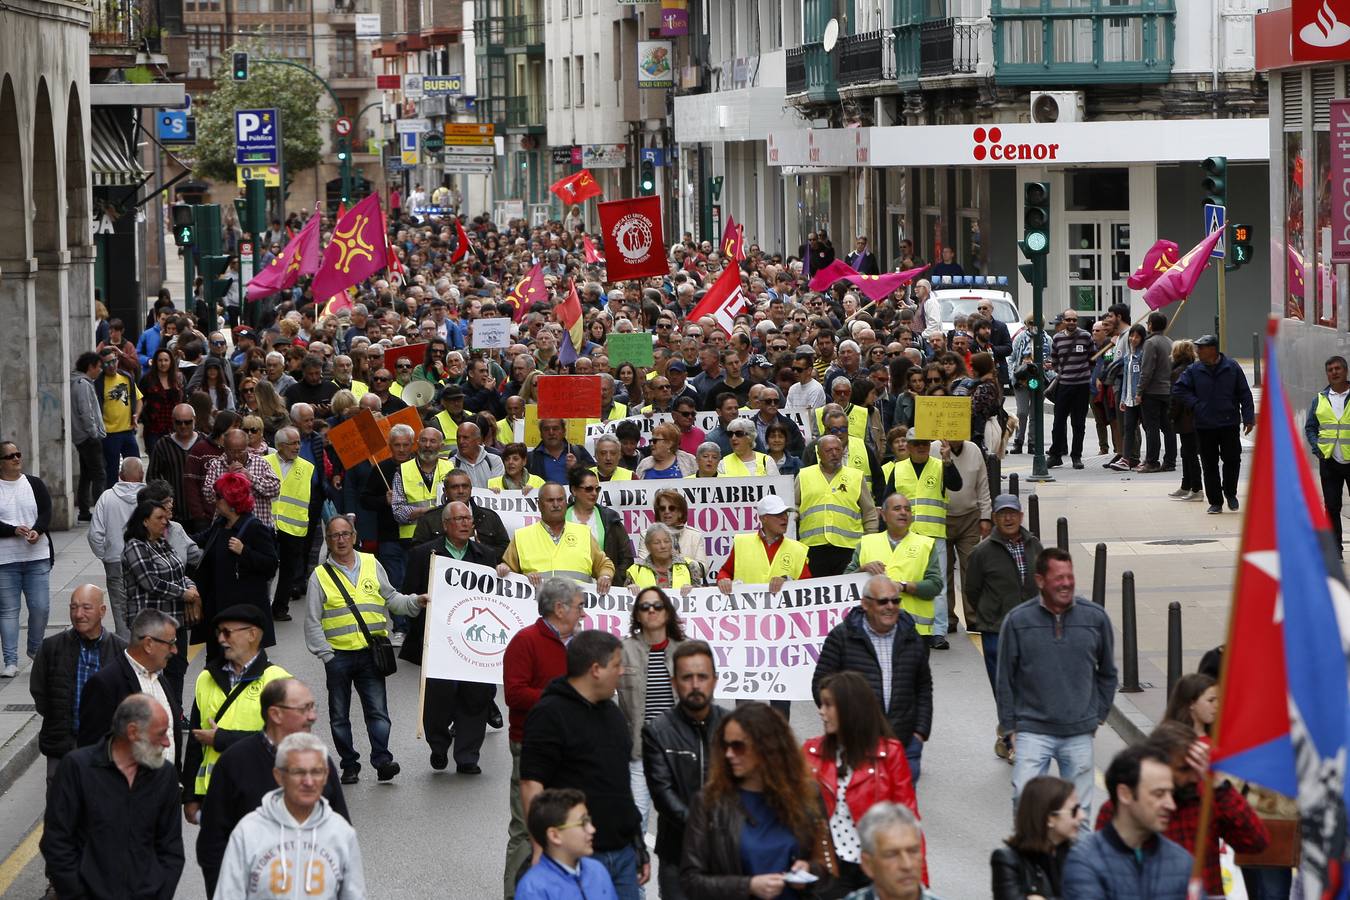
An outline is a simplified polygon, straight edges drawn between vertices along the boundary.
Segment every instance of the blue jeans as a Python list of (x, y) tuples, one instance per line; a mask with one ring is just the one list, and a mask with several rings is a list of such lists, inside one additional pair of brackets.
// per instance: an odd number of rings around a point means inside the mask
[(947, 595), (952, 586), (945, 583), (945, 574), (947, 570), (947, 561), (948, 547), (946, 538), (934, 538), (934, 548), (939, 572), (944, 579), (942, 590), (934, 597), (934, 620), (931, 633), (935, 636), (946, 637), (948, 630), (948, 610)]
[(640, 900), (642, 893), (637, 882), (637, 857), (634, 847), (628, 846), (621, 849), (602, 852), (597, 850), (592, 857), (604, 866), (609, 873), (619, 900)]
[[(401, 591), (406, 571), (407, 549), (402, 540), (380, 541), (376, 551), (377, 561), (382, 565), (392, 585)], [(394, 630), (403, 633), (408, 632), (409, 620), (406, 616), (391, 615)]]
[(134, 430), (109, 434), (102, 439), (102, 445), (105, 469), (105, 485), (110, 487), (118, 482), (120, 465), (123, 458), (140, 456), (140, 450)]
[(1082, 821), (1082, 830), (1085, 834), (1091, 831), (1092, 815), (1092, 795), (1094, 786), (1093, 735), (1055, 736), (1018, 731), (1015, 740), (1016, 756), (1012, 772), (1013, 808), (1015, 813), (1022, 788), (1034, 777), (1047, 774), (1052, 761), (1057, 763), (1060, 777), (1073, 783), (1077, 791), (1079, 802), (1087, 814)]
[(354, 685), (360, 700), (371, 746), (370, 761), (377, 768), (393, 761), (388, 745), (391, 724), (388, 712), (384, 678), (376, 671), (372, 654), (368, 647), (358, 650), (335, 650), (333, 659), (325, 663), (326, 683), (329, 696), (330, 728), (343, 770), (354, 768), (359, 770), (360, 755), (354, 747), (350, 716), (351, 692)]
[(981, 646), (987, 674), (992, 689), (997, 695), (997, 654), (999, 634), (995, 632), (981, 632)]
[[(19, 620), (21, 595), (26, 602), (29, 616), (28, 621), (27, 653), (30, 658), (36, 654), (43, 640), (50, 610), (49, 576), (53, 563), (49, 558), (41, 560), (0, 564), (0, 642), (3, 646), (3, 662), (5, 666), (18, 665)], [(46, 536), (38, 539), (45, 544)]]
[(921, 763), (924, 746), (924, 742), (916, 735), (912, 735), (905, 748), (906, 757), (911, 771), (911, 777), (914, 784), (918, 784), (921, 772)]

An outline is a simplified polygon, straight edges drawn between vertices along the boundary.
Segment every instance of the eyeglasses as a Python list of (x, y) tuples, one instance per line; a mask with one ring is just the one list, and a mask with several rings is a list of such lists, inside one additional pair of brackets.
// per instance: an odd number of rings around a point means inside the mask
[(842, 434), (846, 434), (849, 430), (847, 426), (835, 426), (827, 429), (828, 433), (837, 435)]
[(17, 451), (1, 456), (0, 455), (0, 460), (14, 460), (22, 458), (22, 452)]
[(893, 604), (899, 605), (900, 601), (898, 597), (880, 597), (864, 594), (863, 599), (878, 605), (883, 606)]
[(681, 416), (691, 416), (694, 414), (693, 411), (687, 410), (675, 410), (673, 414)]
[(372, 380), (373, 383), (389, 382), (391, 380), (389, 376), (375, 376)]
[[(327, 768), (304, 769), (300, 768), (288, 768), (280, 770), (287, 776), (298, 779), (308, 776), (313, 779), (317, 779), (324, 778), (328, 773)], [(311, 709), (314, 704), (310, 704)]]
[(396, 365), (397, 369), (401, 371), (410, 370), (414, 367), (409, 363), (400, 363)]
[(792, 366), (792, 371), (798, 373), (806, 372), (809, 369), (806, 367)]
[(939, 376), (925, 376), (925, 383), (940, 383), (943, 379)]
[(222, 626), (217, 628), (217, 634), (222, 637), (229, 639), (235, 634), (247, 630), (256, 628), (256, 626), (248, 625), (232, 628)]
[(586, 827), (592, 824), (592, 816), (586, 815), (576, 822), (566, 823), (554, 827), (558, 830), (565, 830), (577, 827)]
[(195, 425), (195, 419), (178, 419), (173, 419), (173, 424), (178, 425)]
[(725, 749), (733, 755), (738, 756), (742, 756), (749, 752), (750, 748), (748, 742), (741, 740), (730, 740), (724, 742)]
[(167, 646), (174, 647), (178, 646), (176, 641), (164, 639), (153, 635), (146, 635), (146, 637), (155, 642)]
[(251, 387), (245, 387), (241, 389), (241, 394), (250, 394), (255, 393), (255, 388)]
[(280, 704), (274, 704), (279, 708), (305, 713), (316, 711), (317, 706), (316, 702), (312, 701), (306, 704), (295, 706)]
[(349, 540), (354, 538), (354, 532), (349, 530), (348, 531), (336, 532), (330, 532), (328, 536), (330, 540)]
[(249, 434), (258, 434), (262, 432), (262, 428), (244, 428), (243, 430)]
[(762, 405), (772, 405), (776, 406), (780, 404), (779, 398), (775, 397), (771, 398), (764, 398), (760, 401)]
[(637, 605), (637, 610), (642, 613), (665, 610), (664, 604), (657, 602), (644, 602)]
[(598, 485), (582, 485), (575, 488), (574, 491), (595, 492), (599, 491)]

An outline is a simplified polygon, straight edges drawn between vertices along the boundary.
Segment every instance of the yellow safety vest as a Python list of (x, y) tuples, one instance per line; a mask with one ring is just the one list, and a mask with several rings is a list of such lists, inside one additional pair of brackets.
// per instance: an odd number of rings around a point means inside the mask
[(392, 395), (401, 399), (401, 397), (404, 386), (396, 381), (395, 381), (390, 384), (389, 390)]
[[(628, 576), (631, 584), (639, 589), (656, 586), (656, 576), (654, 571), (648, 564), (635, 563), (628, 569)], [(670, 575), (671, 587), (676, 590), (692, 583), (687, 564), (677, 563), (672, 567)]]
[(855, 547), (864, 533), (859, 501), (863, 485), (863, 476), (858, 470), (843, 465), (829, 482), (817, 464), (803, 469), (798, 473), (801, 498), (798, 532), (800, 540), (809, 547), (827, 545), (851, 549)]
[[(202, 725), (205, 726), (208, 719), (215, 722), (215, 727), (236, 731), (261, 731), (265, 724), (260, 703), (260, 694), (267, 684), (277, 679), (291, 677), (287, 671), (274, 664), (270, 664), (258, 678), (247, 685), (221, 717), (216, 715), (228, 696), (208, 671), (199, 672), (194, 689), (194, 697)], [(221, 752), (210, 746), (204, 746), (201, 764), (195, 776), (194, 794), (205, 797), (213, 770)]]
[[(853, 404), (847, 412), (849, 432), (850, 437), (862, 440), (867, 437), (868, 409), (860, 405)], [(824, 411), (823, 407), (815, 411), (817, 434), (824, 435), (823, 417)]]
[(592, 422), (613, 421), (617, 421), (628, 417), (628, 407), (624, 403), (613, 402), (610, 414), (600, 419), (588, 420)]
[(368, 386), (364, 383), (358, 380), (353, 379), (348, 389), (355, 397), (359, 401), (369, 390)]
[(609, 478), (605, 478), (598, 470), (598, 467), (592, 465), (591, 471), (595, 473), (601, 482), (614, 481), (624, 481), (633, 480), (633, 471), (620, 466), (616, 466), (614, 472)]
[(736, 477), (763, 476), (767, 474), (767, 455), (759, 452), (754, 452), (754, 471), (752, 471), (740, 457), (733, 453), (723, 457), (722, 464), (725, 471), (720, 473), (720, 477)]
[(442, 456), (454, 452), (458, 426), (446, 411), (442, 410), (434, 417), (434, 424), (443, 434), (446, 448), (442, 452)]
[[(329, 575), (324, 565), (315, 569), (319, 584), (325, 593), (321, 621), (325, 639), (334, 650), (359, 650), (367, 647), (368, 643), (353, 613), (337, 583)], [(371, 636), (387, 634), (386, 602), (380, 593), (377, 571), (377, 565), (374, 555), (358, 552), (359, 569), (356, 585), (352, 584), (340, 570), (333, 568), (344, 583)]]
[(537, 572), (547, 575), (565, 577), (582, 582), (593, 582), (591, 545), (593, 536), (588, 526), (573, 522), (564, 522), (563, 533), (556, 544), (547, 527), (540, 521), (515, 532), (516, 547), (522, 575)]
[(737, 535), (733, 539), (734, 564), (733, 580), (749, 584), (767, 584), (773, 577), (800, 578), (806, 564), (808, 548), (799, 541), (784, 537), (771, 563), (763, 541), (757, 532)]
[(1342, 443), (1346, 445), (1341, 451), (1343, 459), (1350, 459), (1350, 403), (1347, 403), (1340, 419), (1336, 418), (1333, 408), (1326, 394), (1321, 392), (1318, 397), (1315, 413), (1318, 424), (1318, 450), (1323, 458), (1333, 459), (1338, 445)]
[(940, 458), (931, 456), (917, 477), (912, 462), (897, 463), (893, 468), (891, 479), (896, 490), (911, 501), (913, 516), (912, 530), (920, 534), (945, 539), (948, 508), (948, 500), (943, 481), (943, 463)]
[[(401, 464), (400, 471), (405, 499), (408, 505), (423, 508), (429, 508), (434, 506), (441, 485), (453, 467), (449, 460), (439, 459), (430, 488), (426, 485), (416, 457)], [(416, 521), (399, 527), (399, 535), (401, 539), (408, 539), (412, 537), (416, 527)]]
[(276, 528), (280, 532), (297, 537), (304, 537), (308, 533), (313, 464), (299, 456), (292, 462), (289, 474), (283, 478), (281, 460), (275, 451), (265, 456), (266, 460), (280, 481), (280, 491), (272, 506)]
[[(526, 471), (526, 484), (532, 489), (536, 489), (545, 485), (547, 483), (540, 477)], [(495, 476), (489, 479), (487, 486), (490, 489), (500, 489), (505, 490), (504, 479), (505, 476)]]
[[(922, 581), (927, 568), (935, 541), (932, 537), (919, 534), (911, 530), (895, 547), (891, 547), (889, 536), (886, 532), (866, 535), (859, 544), (858, 563), (860, 568), (872, 562), (885, 563), (887, 576), (897, 583)], [(901, 605), (915, 620), (918, 632), (925, 635), (932, 633), (934, 613), (934, 598), (924, 600), (913, 594), (901, 592)]]
[(514, 425), (509, 419), (503, 419), (497, 422), (497, 430), (498, 440), (503, 446), (515, 442)]

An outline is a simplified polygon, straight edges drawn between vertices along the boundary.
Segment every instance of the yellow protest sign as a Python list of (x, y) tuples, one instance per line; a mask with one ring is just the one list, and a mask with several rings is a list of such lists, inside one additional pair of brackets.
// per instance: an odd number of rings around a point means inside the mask
[(280, 187), (280, 172), (278, 166), (248, 165), (246, 166), (236, 166), (237, 184), (238, 188), (245, 189), (247, 179), (258, 178), (264, 179), (266, 188)]
[(970, 397), (933, 397), (921, 396), (916, 398), (915, 421), (915, 430), (919, 438), (931, 440), (951, 440), (964, 441), (970, 439), (972, 408)]
[[(524, 441), (527, 447), (532, 449), (540, 443), (540, 437), (538, 425), (538, 406), (532, 403), (527, 405), (525, 410)], [(587, 420), (583, 419), (564, 419), (568, 442), (573, 444), (584, 445)]]

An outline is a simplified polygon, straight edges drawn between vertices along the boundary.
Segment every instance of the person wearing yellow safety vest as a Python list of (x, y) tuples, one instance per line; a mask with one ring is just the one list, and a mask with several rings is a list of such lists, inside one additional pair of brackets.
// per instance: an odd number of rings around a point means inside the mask
[(506, 415), (497, 422), (497, 428), (498, 442), (504, 446), (518, 441), (515, 424), (520, 423), (522, 438), (524, 433), (523, 429), (524, 423), (526, 402), (516, 394), (506, 398), (504, 403)]
[(600, 374), (601, 384), (601, 412), (600, 417), (597, 421), (602, 422), (617, 421), (628, 417), (628, 408), (626, 404), (614, 402), (615, 382), (613, 376), (606, 372)]
[(464, 408), (465, 392), (459, 384), (445, 384), (438, 392), (437, 399), (441, 406), (441, 411), (437, 413), (432, 421), (442, 433), (444, 439), (445, 455), (448, 455), (454, 443), (459, 425), (468, 420)]
[(775, 476), (779, 474), (776, 462), (766, 454), (755, 450), (756, 428), (752, 421), (745, 419), (736, 419), (724, 427), (731, 444), (732, 452), (724, 456), (718, 467), (719, 476), (724, 477)]
[(1316, 395), (1309, 409), (1305, 422), (1305, 436), (1319, 462), (1319, 472), (1325, 510), (1331, 522), (1337, 551), (1343, 558), (1341, 513), (1343, 492), (1350, 481), (1350, 403), (1346, 402), (1350, 394), (1350, 382), (1347, 378), (1347, 360), (1341, 356), (1333, 356), (1324, 363), (1329, 386)]
[(811, 568), (818, 578), (842, 574), (862, 536), (876, 531), (877, 516), (871, 493), (865, 488), (863, 474), (856, 469), (843, 465), (844, 451), (842, 441), (834, 434), (827, 434), (818, 441), (816, 447), (818, 464), (801, 469), (796, 484), (796, 496), (799, 512), (798, 536), (807, 545)]
[(594, 442), (594, 456), (596, 463), (592, 470), (596, 473), (602, 483), (613, 481), (626, 481), (633, 480), (634, 474), (632, 470), (619, 465), (622, 455), (622, 444), (615, 435), (605, 434), (596, 438)]
[(497, 571), (503, 578), (510, 572), (526, 575), (537, 587), (546, 577), (564, 577), (580, 582), (594, 581), (600, 594), (608, 593), (615, 571), (614, 563), (603, 553), (590, 528), (582, 524), (567, 521), (567, 496), (564, 486), (550, 482), (539, 489), (538, 502), (541, 520), (515, 532), (512, 536)]
[(264, 458), (281, 483), (279, 496), (273, 501), (273, 509), (279, 565), (272, 603), (273, 618), (277, 621), (290, 621), (289, 603), (301, 596), (308, 556), (309, 509), (313, 484), (313, 464), (299, 457), (300, 437), (297, 428), (289, 426), (278, 430), (275, 439), (275, 451)]
[(761, 499), (756, 508), (761, 527), (754, 533), (737, 535), (733, 540), (733, 547), (717, 576), (717, 585), (724, 594), (731, 594), (735, 583), (756, 584), (767, 584), (772, 593), (778, 593), (785, 581), (813, 577), (808, 562), (808, 548), (802, 542), (785, 537), (790, 508), (783, 498), (770, 493)]
[(503, 490), (519, 490), (524, 495), (528, 495), (545, 483), (544, 479), (527, 471), (528, 449), (524, 443), (510, 442), (503, 447), (501, 458), (503, 469), (502, 474), (491, 477), (486, 486), (497, 493)]
[(411, 617), (427, 605), (428, 596), (396, 592), (383, 568), (373, 555), (355, 551), (356, 530), (352, 521), (343, 515), (329, 521), (326, 530), (328, 556), (326, 564), (316, 569), (309, 579), (304, 633), (307, 649), (323, 662), (327, 681), (330, 731), (339, 755), (342, 784), (358, 783), (361, 759), (354, 745), (350, 717), (351, 692), (354, 685), (361, 703), (371, 747), (370, 760), (381, 782), (389, 781), (401, 771), (388, 748), (390, 729), (384, 675), (377, 670), (368, 635), (372, 638), (388, 635), (388, 613)]
[(649, 587), (657, 587), (669, 590), (678, 590), (682, 596), (688, 594), (693, 587), (702, 585), (704, 576), (702, 564), (688, 560), (677, 553), (673, 533), (666, 525), (658, 522), (649, 526), (642, 539), (647, 554), (626, 569), (626, 584), (637, 590)]
[(250, 604), (241, 604), (221, 610), (211, 621), (211, 631), (222, 649), (222, 655), (209, 662), (198, 676), (194, 688), (194, 703), (189, 722), (191, 739), (186, 743), (183, 771), (184, 777), (183, 809), (186, 822), (198, 825), (200, 808), (210, 782), (211, 773), (221, 753), (249, 735), (262, 730), (265, 724), (260, 704), (261, 691), (270, 681), (291, 676), (285, 669), (271, 663), (261, 645), (266, 624), (261, 609)]
[(914, 619), (919, 635), (932, 634), (934, 617), (933, 600), (943, 589), (943, 574), (934, 551), (934, 538), (911, 531), (912, 511), (910, 502), (903, 494), (895, 493), (888, 496), (881, 509), (886, 531), (864, 536), (846, 570), (845, 575), (860, 571), (888, 575), (899, 587), (901, 594), (901, 606)]
[[(823, 417), (824, 429), (821, 436), (834, 435), (843, 443), (843, 464), (863, 473), (865, 483), (876, 503), (890, 491), (884, 489), (885, 477), (877, 455), (865, 441), (855, 438), (851, 435), (847, 416), (840, 405), (832, 403), (826, 406)], [(806, 451), (802, 458), (803, 465), (808, 466), (817, 462), (816, 447), (814, 442)]]
[(441, 457), (442, 434), (437, 428), (427, 427), (418, 435), (416, 456), (399, 466), (391, 486), (391, 506), (395, 520), (399, 525), (400, 540), (407, 540), (413, 537), (417, 521), (440, 503), (443, 480), (453, 468), (453, 462)]
[[(831, 400), (842, 409), (847, 420), (850, 437), (866, 442), (868, 435), (868, 424), (869, 408), (861, 404), (852, 403), (853, 389), (853, 382), (847, 375), (839, 374), (828, 384)], [(823, 407), (815, 411), (816, 425), (819, 433), (824, 433), (823, 415), (825, 411)]]
[(613, 563), (615, 575), (626, 573), (634, 558), (631, 540), (622, 519), (616, 511), (599, 503), (600, 487), (597, 475), (589, 469), (577, 468), (569, 473), (570, 502), (565, 517), (567, 522), (582, 524), (590, 530), (604, 554)]
[[(935, 553), (943, 572), (947, 567), (947, 527), (949, 494), (963, 489), (964, 480), (958, 468), (951, 460), (950, 450), (944, 442), (941, 449), (942, 459), (931, 457), (931, 440), (919, 438), (913, 427), (905, 434), (909, 453), (908, 459), (895, 463), (886, 492), (899, 492), (911, 501), (913, 518), (912, 531), (935, 538)], [(935, 599), (934, 628), (928, 640), (931, 649), (950, 649), (945, 635), (949, 633), (947, 593), (949, 586), (945, 584)]]
[(345, 389), (350, 391), (358, 401), (369, 392), (369, 385), (353, 378), (354, 363), (350, 356), (341, 354), (333, 358), (333, 380), (339, 389)]

